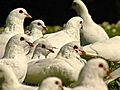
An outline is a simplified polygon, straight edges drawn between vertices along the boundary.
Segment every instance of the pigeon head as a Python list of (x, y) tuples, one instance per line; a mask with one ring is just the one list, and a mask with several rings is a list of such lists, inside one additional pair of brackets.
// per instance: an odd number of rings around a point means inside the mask
[(108, 65), (106, 61), (100, 58), (95, 58), (97, 59), (90, 59), (92, 60), (88, 61), (88, 65), (87, 63), (86, 68), (88, 68), (93, 71), (94, 71), (94, 73), (98, 74), (98, 76), (102, 78), (108, 75), (109, 75), (109, 69)]
[[(72, 7), (75, 11), (76, 11), (77, 15), (81, 16), (83, 19), (88, 18), (89, 15), (90, 16), (88, 10), (86, 6), (82, 1), (83, 0), (73, 0)], [(92, 17), (89, 17), (89, 19), (90, 18)]]
[(47, 31), (47, 27), (46, 27), (44, 22), (41, 20), (35, 20), (31, 22), (30, 26), (33, 28), (37, 28), (37, 29), (42, 31), (42, 33), (45, 33)]
[(9, 14), (6, 21), (6, 24), (18, 24), (24, 21), (25, 18), (32, 18), (27, 12), (24, 8), (17, 8), (13, 10), (9, 13)]
[(54, 53), (53, 47), (54, 48), (51, 44), (52, 43), (50, 43), (46, 40), (43, 39), (42, 41), (41, 39), (36, 47), (33, 55), (33, 57), (35, 53), (36, 54), (39, 56), (39, 54), (41, 54), (46, 57), (48, 57), (46, 56), (50, 53)]
[(79, 10), (80, 6), (79, 4), (80, 0), (73, 0), (72, 7), (74, 10)]
[(33, 43), (30, 42), (30, 40), (27, 35), (23, 34), (18, 34), (16, 35), (15, 35), (9, 39), (9, 40), (6, 46), (5, 51), (4, 57), (10, 57), (8, 58), (12, 57), (12, 58), (18, 54), (24, 54), (25, 52), (25, 47), (29, 47), (27, 46), (32, 47), (34, 46)]
[(75, 41), (68, 43), (61, 48), (58, 54), (58, 56), (61, 56), (67, 58), (73, 57), (77, 58), (80, 57), (80, 56), (85, 54), (85, 53), (80, 46), (80, 42), (76, 41)]
[(27, 44), (32, 47), (34, 46), (30, 41), (29, 37), (27, 35), (23, 34), (16, 34), (18, 35), (13, 35), (15, 36), (11, 37), (8, 44), (12, 43), (13, 46), (14, 44), (18, 46), (22, 46), (25, 47), (23, 46)]
[(101, 81), (102, 80), (103, 82), (103, 78), (108, 75), (110, 75), (109, 70), (108, 64), (107, 63), (104, 59), (100, 58), (96, 58), (89, 60), (85, 66), (83, 68), (79, 76), (79, 81), (78, 79), (79, 83), (83, 83), (89, 81), (90, 84), (91, 82), (87, 79), (90, 79), (97, 82), (96, 80)]
[(83, 23), (83, 19), (81, 17), (77, 16), (73, 17), (69, 20), (68, 21), (65, 25), (66, 28), (71, 28), (69, 27), (77, 28), (81, 29)]
[(47, 29), (47, 27), (46, 27), (44, 22), (41, 20), (35, 20), (31, 22), (29, 26), (26, 27), (25, 34), (29, 35), (29, 37), (30, 35), (33, 40), (34, 41), (40, 38), (42, 38), (44, 33), (46, 33)]
[(32, 18), (27, 12), (24, 8), (18, 8), (13, 10), (12, 10), (9, 15), (10, 16), (14, 16), (14, 17), (22, 19), (23, 17), (23, 19), (26, 18)]
[(43, 90), (41, 89), (47, 88), (47, 90), (63, 90), (62, 83), (62, 82), (59, 78), (55, 77), (49, 77), (45, 79), (44, 79), (39, 89), (37, 90)]

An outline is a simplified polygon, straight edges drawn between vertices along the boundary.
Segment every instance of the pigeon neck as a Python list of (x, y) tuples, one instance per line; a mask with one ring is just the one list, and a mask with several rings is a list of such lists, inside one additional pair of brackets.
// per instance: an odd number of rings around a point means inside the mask
[[(34, 47), (30, 47), (29, 52), (26, 54), (29, 59), (33, 59), (34, 55), (36, 52), (36, 47), (38, 44), (39, 40), (34, 41), (36, 42), (32, 42), (34, 43)], [(36, 56), (35, 55), (35, 57), (36, 57)]]
[(13, 44), (9, 44), (9, 41), (8, 44), (6, 46), (5, 51), (4, 58), (15, 58), (15, 56), (20, 55), (25, 55), (23, 47)]
[(68, 27), (70, 26), (67, 27), (69, 28), (65, 27), (67, 28), (65, 32), (72, 38), (74, 38), (75, 41), (79, 41), (80, 39), (80, 28), (73, 26)]
[(13, 17), (15, 18), (12, 17), (8, 18), (7, 17), (6, 24), (5, 32), (7, 33), (11, 33), (9, 32), (17, 34), (22, 33), (24, 34), (24, 26), (23, 28), (24, 19), (20, 20), (20, 19)]
[[(20, 84), (12, 69), (12, 68), (8, 68), (9, 69), (4, 72), (4, 80), (2, 86), (3, 89), (2, 90), (8, 90), (9, 87), (9, 90), (14, 90), (14, 89), (12, 89), (14, 86), (17, 87), (17, 85), (19, 85)], [(11, 88), (11, 87), (13, 87)]]
[(29, 58), (27, 59), (32, 59), (33, 54), (36, 46), (32, 47), (30, 47), (29, 52), (25, 55)]
[(84, 3), (80, 0), (79, 3), (79, 7), (80, 8), (76, 9), (78, 15), (81, 16), (84, 21), (84, 23), (90, 22), (94, 22), (93, 21), (90, 14), (89, 13), (87, 8)]
[(42, 31), (36, 28), (33, 28), (30, 34), (30, 36), (33, 36), (33, 39), (36, 40), (42, 37), (43, 37), (43, 35)]

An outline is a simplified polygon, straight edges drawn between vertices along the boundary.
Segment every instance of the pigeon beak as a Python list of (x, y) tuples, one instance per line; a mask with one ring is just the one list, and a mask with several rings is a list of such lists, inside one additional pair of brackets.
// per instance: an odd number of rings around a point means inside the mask
[(53, 53), (55, 52), (51, 49), (47, 49), (51, 52)]
[(25, 13), (27, 19), (28, 18), (32, 18), (32, 16), (28, 14)]
[(109, 71), (108, 69), (107, 74), (108, 78), (112, 78), (111, 73), (110, 69)]
[(60, 90), (64, 90), (65, 89), (61, 86), (63, 85), (58, 86), (62, 89)]
[(86, 52), (82, 50), (81, 49), (82, 54), (80, 55), (86, 55)]
[(82, 56), (86, 55), (85, 51), (84, 51), (80, 48), (75, 49), (76, 52), (81, 56)]
[(34, 47), (33, 43), (26, 41), (29, 45), (29, 46)]
[(47, 27), (43, 27), (44, 30), (48, 31), (48, 28)]
[(107, 78), (105, 79), (109, 79), (112, 78), (111, 73), (111, 71), (109, 69), (103, 68), (106, 72)]
[(43, 28), (43, 33), (47, 33), (45, 32), (49, 30), (48, 29), (46, 26), (42, 26)]

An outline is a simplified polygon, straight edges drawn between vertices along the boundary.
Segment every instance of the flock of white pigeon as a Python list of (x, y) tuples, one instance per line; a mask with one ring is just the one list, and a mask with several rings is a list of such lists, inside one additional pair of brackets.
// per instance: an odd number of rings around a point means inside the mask
[[(110, 73), (108, 64), (106, 60), (115, 62), (119, 63), (120, 59), (120, 53), (119, 49), (120, 41), (120, 36), (116, 36), (110, 39), (104, 29), (95, 23), (92, 19), (85, 4), (80, 0), (74, 0), (72, 5), (73, 9), (77, 12), (78, 16), (73, 17), (64, 25), (64, 29), (60, 31), (53, 33), (49, 34), (45, 34), (46, 30), (48, 30), (44, 22), (40, 19), (32, 21), (29, 26), (24, 29), (23, 24), (25, 18), (32, 18), (27, 12), (24, 8), (18, 8), (11, 11), (6, 19), (6, 23), (4, 31), (0, 35), (0, 73), (0, 90), (108, 90), (107, 84), (112, 81), (119, 77), (120, 77), (120, 72), (119, 68), (114, 71)], [(81, 56), (87, 57), (91, 57), (92, 59), (87, 60)], [(106, 79), (104, 80), (104, 76)]]

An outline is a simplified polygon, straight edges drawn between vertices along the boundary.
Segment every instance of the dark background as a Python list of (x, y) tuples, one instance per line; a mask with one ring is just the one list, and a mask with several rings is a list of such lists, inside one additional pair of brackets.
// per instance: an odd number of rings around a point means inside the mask
[[(10, 11), (16, 8), (21, 7), (25, 8), (28, 12), (34, 18), (25, 20), (25, 25), (28, 25), (32, 20), (36, 19), (40, 19), (44, 20), (45, 24), (48, 25), (61, 25), (66, 22), (66, 21), (72, 17), (77, 15), (76, 13), (71, 7), (73, 0), (0, 0), (0, 26), (4, 26), (5, 22), (5, 20)], [(93, 19), (96, 23), (102, 23), (104, 21), (109, 21), (111, 23), (116, 23), (120, 18), (120, 0), (83, 0), (83, 1), (86, 5)]]

